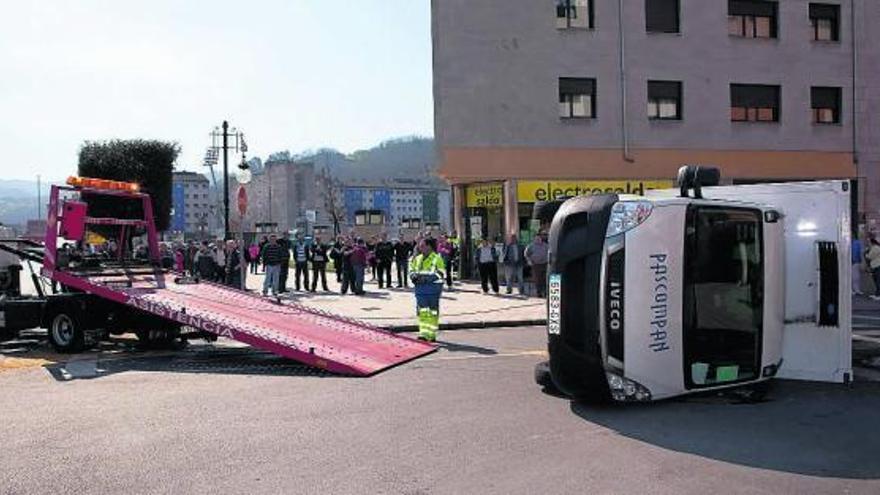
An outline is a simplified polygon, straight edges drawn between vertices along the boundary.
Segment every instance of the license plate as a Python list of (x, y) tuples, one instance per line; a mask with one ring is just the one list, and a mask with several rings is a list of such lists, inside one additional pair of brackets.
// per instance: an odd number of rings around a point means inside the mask
[(560, 335), (561, 308), (561, 289), (562, 279), (561, 274), (553, 274), (549, 275), (548, 292), (548, 333), (552, 335)]

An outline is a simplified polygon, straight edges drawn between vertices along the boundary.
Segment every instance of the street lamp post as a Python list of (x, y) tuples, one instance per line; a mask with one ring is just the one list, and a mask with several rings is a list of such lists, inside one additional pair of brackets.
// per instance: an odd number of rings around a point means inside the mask
[[(233, 148), (235, 152), (246, 152), (247, 148), (244, 138), (244, 134), (233, 127), (230, 132), (228, 121), (223, 120), (221, 128), (215, 128), (211, 134), (212, 140), (212, 144), (209, 148), (208, 156), (212, 155), (216, 157), (217, 150), (223, 150), (223, 191), (224, 199), (223, 203), (224, 207), (224, 239), (227, 240), (233, 239), (229, 228), (229, 188), (228, 153), (230, 148), (229, 139), (231, 136), (234, 140)], [(238, 165), (239, 169), (243, 171), (250, 167), (242, 156), (242, 162)], [(207, 159), (205, 163), (210, 163)]]

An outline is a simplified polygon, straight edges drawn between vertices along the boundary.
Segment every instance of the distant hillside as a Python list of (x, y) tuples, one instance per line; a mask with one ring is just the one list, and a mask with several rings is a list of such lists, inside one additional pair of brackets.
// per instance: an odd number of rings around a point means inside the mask
[[(37, 182), (25, 180), (8, 180), (0, 179), (0, 223), (15, 225), (25, 224), (28, 219), (37, 219)], [(45, 205), (48, 201), (50, 182), (42, 181), (42, 202), (44, 203), (43, 214), (45, 214)]]
[(298, 161), (312, 161), (319, 170), (326, 169), (336, 178), (346, 183), (389, 184), (394, 183), (403, 184), (444, 186), (444, 182), (436, 176), (436, 152), (433, 138), (405, 137), (386, 141), (375, 147), (345, 155), (333, 149), (312, 150), (294, 155), (284, 152), (271, 154), (266, 163), (279, 159), (292, 158)]

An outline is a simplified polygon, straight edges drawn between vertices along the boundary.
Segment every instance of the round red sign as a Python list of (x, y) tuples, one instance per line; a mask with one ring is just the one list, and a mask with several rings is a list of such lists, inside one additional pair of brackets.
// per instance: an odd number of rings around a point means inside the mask
[(248, 201), (246, 190), (243, 186), (239, 186), (237, 198), (238, 209), (241, 216), (243, 216), (246, 214)]

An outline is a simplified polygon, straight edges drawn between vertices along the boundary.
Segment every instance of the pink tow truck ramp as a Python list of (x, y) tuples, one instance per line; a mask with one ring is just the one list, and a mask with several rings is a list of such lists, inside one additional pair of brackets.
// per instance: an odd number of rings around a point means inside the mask
[[(251, 293), (208, 282), (194, 282), (162, 268), (158, 253), (158, 234), (155, 228), (150, 197), (139, 191), (136, 184), (94, 179), (72, 178), (67, 182), (74, 187), (52, 186), (42, 275), (70, 289), (135, 308), (178, 324), (232, 339), (319, 368), (346, 375), (367, 376), (435, 351), (435, 345), (388, 332), (362, 322), (296, 304), (275, 302)], [(115, 259), (104, 258), (80, 267), (59, 263), (59, 238), (82, 245), (89, 225), (113, 226), (121, 229), (118, 254)], [(93, 217), (90, 204), (81, 199), (83, 195), (109, 197), (111, 209), (117, 205), (113, 201), (138, 203), (142, 214), (139, 218), (123, 218)], [(125, 256), (126, 231), (141, 229), (147, 236), (148, 259), (132, 260)], [(74, 197), (62, 199), (62, 192)]]
[(149, 288), (151, 282), (146, 280), (119, 291), (127, 297), (126, 303), (140, 309), (177, 322), (251, 345), (300, 362), (341, 374), (367, 376), (434, 351), (434, 345), (398, 335), (355, 321), (296, 304), (278, 304), (251, 294), (210, 283), (177, 283), (172, 280), (166, 281), (163, 288)]

